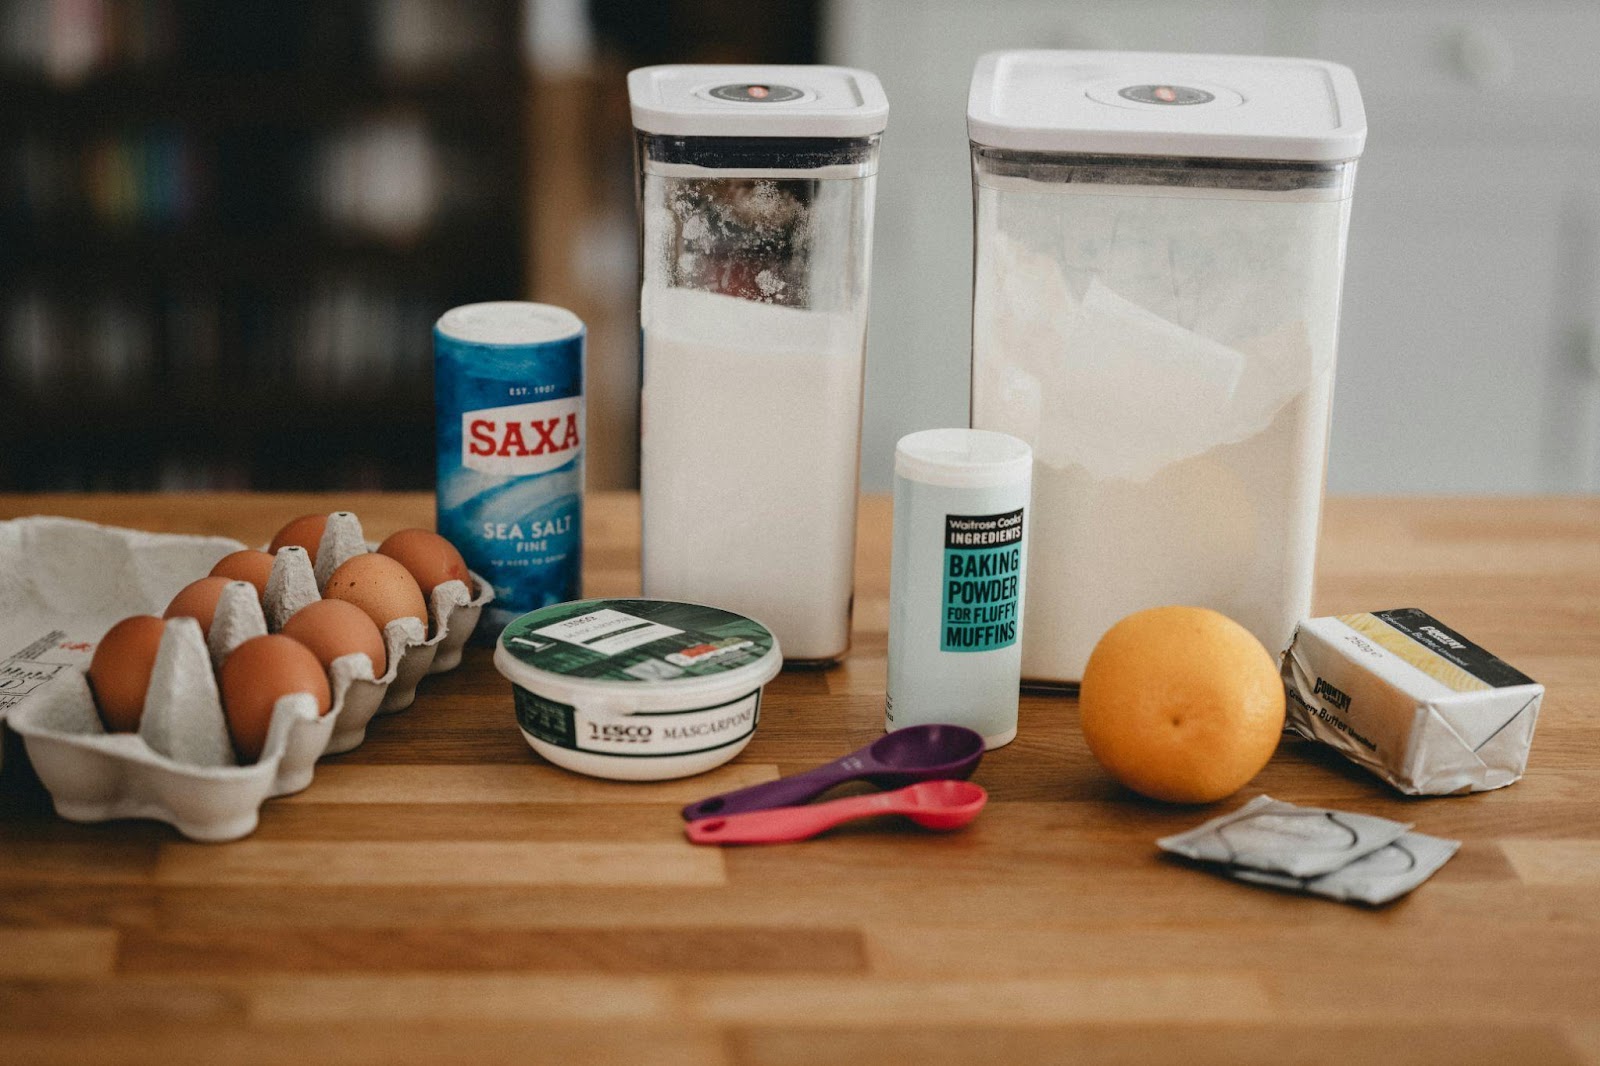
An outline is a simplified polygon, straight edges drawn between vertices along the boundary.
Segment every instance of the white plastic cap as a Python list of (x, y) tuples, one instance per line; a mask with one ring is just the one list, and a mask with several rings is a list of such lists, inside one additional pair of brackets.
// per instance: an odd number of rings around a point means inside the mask
[(1362, 154), (1366, 135), (1366, 118), (1355, 76), (1347, 66), (1312, 59), (1160, 53), (1022, 50), (990, 53), (980, 58), (973, 73), (967, 112), (969, 138), (977, 145), (1021, 151), (1319, 162), (1354, 160)]
[(881, 134), (887, 123), (888, 101), (877, 76), (858, 69), (817, 65), (667, 65), (634, 69), (627, 77), (634, 128), (648, 133), (689, 136), (857, 138)]
[(458, 306), (448, 311), (436, 322), (436, 329), (442, 335), (467, 343), (485, 345), (534, 345), (567, 339), (585, 331), (583, 321), (571, 311), (552, 305), (522, 301), (497, 301)]
[(919, 431), (906, 435), (897, 442), (895, 454), (895, 474), (908, 480), (939, 486), (966, 488), (981, 488), (1012, 484), (1031, 479), (1032, 451), (1029, 445), (1016, 437), (996, 431), (964, 428), (947, 428)]

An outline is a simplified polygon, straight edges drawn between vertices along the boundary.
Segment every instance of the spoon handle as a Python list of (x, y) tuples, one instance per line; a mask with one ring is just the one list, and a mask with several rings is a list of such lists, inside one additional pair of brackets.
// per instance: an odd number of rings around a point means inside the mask
[(687, 821), (716, 816), (804, 804), (836, 785), (864, 777), (876, 771), (876, 765), (857, 752), (802, 773), (709, 797), (690, 804), (682, 809), (682, 817)]
[(871, 816), (904, 812), (906, 806), (895, 793), (877, 793), (846, 798), (815, 805), (759, 810), (692, 821), (685, 828), (687, 839), (698, 844), (745, 844), (776, 843), (804, 840), (846, 821)]

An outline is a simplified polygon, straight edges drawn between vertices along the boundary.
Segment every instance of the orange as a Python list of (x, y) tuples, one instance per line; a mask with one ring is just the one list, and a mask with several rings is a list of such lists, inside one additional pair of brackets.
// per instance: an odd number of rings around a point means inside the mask
[(1184, 606), (1167, 606), (1140, 611), (1123, 619), (1103, 635), (1092, 653), (1081, 681), (1079, 701), (1083, 733), (1093, 755), (1118, 781), (1147, 797), (1173, 803), (1209, 803), (1234, 793), (1261, 770), (1276, 749), (1285, 721), (1285, 693), (1274, 658), (1248, 630), (1215, 610)]

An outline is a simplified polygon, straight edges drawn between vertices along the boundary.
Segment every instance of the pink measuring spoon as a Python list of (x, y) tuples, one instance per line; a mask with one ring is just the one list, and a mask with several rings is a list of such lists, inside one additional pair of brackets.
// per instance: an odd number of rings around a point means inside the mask
[(921, 781), (940, 779), (969, 779), (986, 751), (983, 736), (968, 728), (947, 724), (921, 724), (889, 732), (862, 749), (805, 772), (702, 799), (681, 809), (685, 821), (804, 804), (841, 783), (865, 779), (882, 788), (898, 788)]
[(957, 830), (975, 819), (987, 801), (985, 789), (968, 781), (943, 779), (920, 782), (894, 791), (845, 798), (814, 805), (768, 809), (701, 819), (685, 825), (687, 839), (697, 844), (748, 844), (789, 842), (807, 839), (849, 820), (891, 814), (903, 815), (925, 828), (941, 831)]

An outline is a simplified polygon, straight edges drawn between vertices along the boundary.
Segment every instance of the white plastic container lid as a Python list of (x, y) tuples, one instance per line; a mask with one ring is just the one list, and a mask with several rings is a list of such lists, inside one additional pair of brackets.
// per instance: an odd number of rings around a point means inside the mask
[[(680, 710), (734, 699), (761, 687), (782, 669), (782, 654), (775, 637), (760, 622), (717, 608), (666, 600), (630, 599), (573, 601), (539, 609), (512, 622), (501, 635), (494, 658), (496, 668), (512, 682), (547, 699), (617, 715)], [(724, 651), (707, 652), (720, 643)]]
[(1165, 53), (1021, 50), (989, 53), (980, 58), (974, 70), (967, 111), (969, 137), (977, 145), (1020, 151), (1318, 162), (1359, 159), (1366, 137), (1366, 118), (1354, 73), (1346, 66), (1312, 59)]
[(877, 76), (862, 70), (824, 65), (666, 65), (634, 69), (627, 77), (634, 128), (648, 133), (689, 136), (738, 137), (856, 138), (881, 134), (887, 125), (888, 101)]
[(964, 428), (946, 428), (920, 431), (903, 436), (896, 444), (895, 474), (920, 483), (959, 488), (982, 488), (1010, 484), (1031, 477), (1032, 451), (1030, 445), (1015, 437), (998, 431)]

